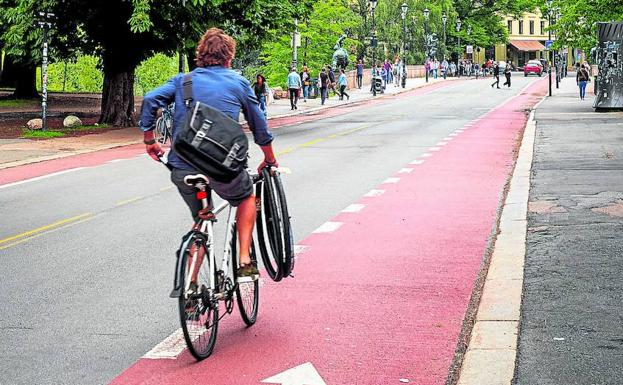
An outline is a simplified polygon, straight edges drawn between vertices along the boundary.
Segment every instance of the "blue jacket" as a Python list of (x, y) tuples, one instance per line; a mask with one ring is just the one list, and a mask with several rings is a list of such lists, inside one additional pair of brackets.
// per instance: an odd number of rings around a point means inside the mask
[(293, 89), (298, 89), (302, 87), (302, 83), (301, 80), (300, 75), (295, 72), (290, 72), (287, 79), (288, 87), (288, 88)]
[[(192, 71), (193, 77), (193, 84), (192, 88), (194, 100), (202, 102), (224, 113), (238, 122), (241, 109), (253, 134), (255, 143), (261, 146), (270, 144), (274, 138), (268, 128), (267, 121), (259, 106), (258, 100), (246, 79), (232, 70), (219, 66), (213, 66), (204, 68), (199, 67)], [(187, 110), (184, 105), (182, 84), (184, 74), (178, 74), (163, 85), (146, 94), (143, 101), (139, 126), (142, 131), (149, 131), (155, 128), (156, 113), (159, 108), (163, 108), (175, 101), (174, 125), (172, 129), (173, 139), (185, 120)], [(173, 167), (186, 170), (194, 170), (194, 168), (179, 157), (172, 149), (168, 155), (168, 161)]]

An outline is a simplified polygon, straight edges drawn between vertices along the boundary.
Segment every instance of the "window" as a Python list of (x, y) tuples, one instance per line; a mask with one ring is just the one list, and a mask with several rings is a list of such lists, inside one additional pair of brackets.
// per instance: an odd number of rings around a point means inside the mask
[(545, 35), (545, 22), (546, 21), (542, 20), (540, 22), (540, 29), (541, 35)]
[(523, 34), (523, 22), (521, 19), (519, 22), (519, 34)]
[(535, 31), (534, 28), (535, 30), (535, 25), (533, 24), (535, 24), (533, 20), (530, 20), (529, 23), (530, 34), (533, 35), (534, 35)]
[(508, 20), (507, 22), (508, 32), (510, 36), (513, 33), (512, 28), (513, 22), (512, 20)]

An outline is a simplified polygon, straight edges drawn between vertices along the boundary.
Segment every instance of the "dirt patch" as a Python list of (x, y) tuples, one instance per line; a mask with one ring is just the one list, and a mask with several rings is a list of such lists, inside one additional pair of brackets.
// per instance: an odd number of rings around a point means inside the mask
[(533, 201), (528, 203), (528, 211), (532, 213), (541, 214), (564, 213), (568, 211), (563, 207), (559, 206), (553, 201)]
[(617, 202), (607, 206), (596, 208), (590, 209), (594, 212), (600, 213), (615, 217), (622, 217), (623, 219), (623, 200), (618, 200)]

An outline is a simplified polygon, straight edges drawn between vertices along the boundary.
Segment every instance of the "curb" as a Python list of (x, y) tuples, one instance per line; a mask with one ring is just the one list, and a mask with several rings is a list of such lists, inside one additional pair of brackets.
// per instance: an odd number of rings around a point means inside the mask
[[(64, 158), (72, 156), (95, 152), (115, 148), (138, 144), (142, 143), (142, 140), (136, 140), (125, 142), (108, 144), (77, 151), (66, 152), (45, 156), (27, 159), (20, 161), (16, 161), (0, 164), (0, 170), (10, 168), (36, 163)], [(371, 100), (382, 99), (386, 97), (397, 95), (434, 84), (441, 82), (439, 81), (432, 83), (425, 83), (409, 89), (399, 90), (398, 92), (390, 94), (383, 94), (379, 96), (366, 98), (354, 101), (347, 101), (341, 104), (322, 106), (313, 108), (292, 114), (284, 114), (267, 117), (268, 121), (287, 117), (302, 116), (326, 109), (330, 109), (359, 103)], [(462, 78), (449, 78), (444, 81), (462, 80)], [(240, 123), (246, 125), (246, 121)]]
[(533, 107), (526, 125), (518, 155), (499, 221), (499, 232), (496, 238), (479, 306), (477, 310), (475, 322), (461, 368), (457, 385), (508, 385), (512, 383), (515, 371), (524, 274), (524, 263), (526, 251), (527, 215), (533, 154), (536, 130), (535, 111), (546, 96)]

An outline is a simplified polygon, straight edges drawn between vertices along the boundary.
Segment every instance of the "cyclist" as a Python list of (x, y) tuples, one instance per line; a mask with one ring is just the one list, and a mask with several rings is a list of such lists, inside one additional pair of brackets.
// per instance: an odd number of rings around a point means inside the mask
[[(261, 110), (257, 99), (247, 80), (230, 69), (235, 53), (236, 44), (234, 40), (220, 29), (210, 27), (199, 41), (195, 60), (197, 67), (192, 73), (194, 99), (221, 111), (237, 121), (242, 110), (254, 138), (255, 143), (259, 145), (265, 158), (258, 168), (260, 170), (268, 165), (278, 166), (272, 147), (273, 136), (268, 129), (266, 118)], [(255, 198), (251, 178), (247, 172), (243, 171), (229, 183), (223, 183), (210, 178), (210, 188), (237, 209), (236, 219), (240, 246), (240, 266), (237, 276), (244, 277), (255, 276), (259, 274), (257, 267), (251, 260), (249, 255), (253, 228), (256, 214)], [(160, 87), (148, 93), (143, 100), (140, 127), (144, 134), (144, 141), (147, 153), (157, 162), (164, 152), (159, 143), (154, 140), (154, 123), (157, 110), (173, 102), (178, 106), (184, 106), (183, 97), (183, 74), (179, 74)], [(200, 173), (171, 150), (168, 156), (168, 164), (172, 166), (171, 179), (189, 208), (194, 219), (201, 214), (201, 203), (195, 197), (195, 189), (183, 183), (186, 176)], [(177, 128), (184, 124), (187, 108), (176, 108), (172, 133), (174, 139)]]

